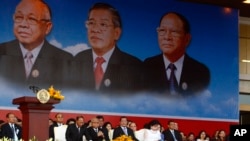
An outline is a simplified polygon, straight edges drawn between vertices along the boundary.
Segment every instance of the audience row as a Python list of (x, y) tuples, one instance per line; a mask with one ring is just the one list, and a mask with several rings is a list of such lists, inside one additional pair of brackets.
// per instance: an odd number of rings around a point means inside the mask
[[(228, 135), (227, 135), (225, 130), (217, 130), (213, 136), (208, 135), (205, 130), (201, 130), (197, 136), (194, 132), (185, 133), (179, 130), (178, 125), (174, 120), (169, 120), (167, 129), (164, 129), (163, 125), (156, 119), (151, 120), (150, 122), (146, 123), (142, 129), (137, 129), (137, 126), (135, 122), (131, 121), (125, 116), (121, 116), (119, 125), (114, 127), (111, 121), (104, 122), (104, 117), (100, 115), (92, 118), (87, 122), (85, 121), (84, 116), (76, 116), (76, 118), (68, 118), (65, 123), (62, 112), (55, 115), (55, 119), (49, 119), (49, 136), (52, 140), (73, 141), (116, 141), (117, 138), (125, 135), (131, 137), (133, 141), (229, 141)], [(12, 139), (16, 141), (21, 139), (22, 131), (22, 124), (21, 119), (17, 118), (13, 113), (8, 113), (6, 116), (7, 122), (1, 120), (0, 127), (0, 139), (6, 137)]]

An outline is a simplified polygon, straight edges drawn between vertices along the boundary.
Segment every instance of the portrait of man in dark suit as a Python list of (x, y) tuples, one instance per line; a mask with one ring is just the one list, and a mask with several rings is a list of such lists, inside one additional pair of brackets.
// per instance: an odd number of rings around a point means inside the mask
[(86, 22), (88, 40), (91, 47), (91, 49), (81, 52), (75, 57), (77, 78), (75, 79), (77, 83), (81, 88), (86, 89), (104, 92), (110, 92), (115, 91), (124, 92), (135, 91), (141, 88), (141, 81), (142, 77), (140, 69), (141, 69), (142, 63), (139, 59), (122, 51), (118, 48), (117, 43), (121, 35), (122, 31), (122, 27), (121, 18), (118, 12), (115, 8), (108, 4), (104, 3), (96, 3), (90, 9), (88, 15), (88, 19)]
[(186, 53), (187, 48), (191, 40), (190, 26), (188, 20), (182, 15), (173, 11), (168, 13), (164, 14), (160, 21), (160, 25), (157, 29), (159, 46), (162, 53), (158, 55), (151, 57), (145, 59), (144, 63), (145, 71), (144, 75), (145, 79), (145, 86), (150, 90), (171, 95), (192, 95), (200, 92), (206, 89), (210, 82), (210, 72), (208, 68), (203, 64), (192, 58)]
[(52, 28), (52, 22), (51, 11), (48, 5), (42, 1), (26, 0), (22, 0), (16, 7), (15, 12), (13, 16), (14, 25), (13, 30), (16, 39), (11, 41), (0, 44), (1, 76), (13, 84), (22, 85), (24, 84), (41, 86), (42, 87), (49, 87), (50, 85), (54, 85), (58, 87), (62, 85), (66, 71), (66, 69), (70, 59), (72, 59), (72, 55), (48, 43), (48, 42), (45, 38), (50, 32)]

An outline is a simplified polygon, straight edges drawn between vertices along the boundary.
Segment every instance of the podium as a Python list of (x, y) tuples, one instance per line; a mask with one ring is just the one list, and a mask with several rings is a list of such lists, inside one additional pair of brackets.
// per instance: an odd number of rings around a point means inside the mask
[(22, 114), (22, 139), (26, 141), (27, 141), (35, 136), (38, 140), (43, 141), (47, 141), (45, 140), (49, 139), (49, 115), (50, 111), (55, 107), (52, 105), (60, 103), (60, 100), (58, 100), (50, 99), (47, 103), (43, 104), (35, 97), (31, 97), (25, 96), (23, 97), (21, 97), (13, 99), (12, 103), (15, 105), (19, 105), (18, 109), (19, 108)]

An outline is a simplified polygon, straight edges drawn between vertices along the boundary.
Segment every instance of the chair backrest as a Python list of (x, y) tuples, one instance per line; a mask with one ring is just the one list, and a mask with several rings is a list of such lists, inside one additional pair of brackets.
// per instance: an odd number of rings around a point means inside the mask
[(65, 137), (67, 126), (68, 125), (61, 125), (63, 126), (55, 127), (54, 128), (54, 141), (66, 141), (66, 137)]
[(136, 138), (140, 141), (143, 141), (144, 139), (144, 133), (146, 129), (142, 129), (135, 131), (135, 133), (134, 133)]
[(113, 140), (113, 135), (114, 129), (112, 129), (108, 132), (109, 138), (111, 141)]
[(84, 134), (82, 137), (82, 141), (87, 141), (86, 136)]

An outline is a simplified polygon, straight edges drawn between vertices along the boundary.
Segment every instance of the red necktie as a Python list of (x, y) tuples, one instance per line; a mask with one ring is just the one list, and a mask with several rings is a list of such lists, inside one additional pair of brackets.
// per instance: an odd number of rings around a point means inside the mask
[(96, 67), (94, 71), (95, 75), (96, 90), (97, 89), (99, 89), (101, 83), (104, 73), (102, 67), (102, 65), (105, 61), (103, 57), (98, 57), (95, 59), (96, 65)]

